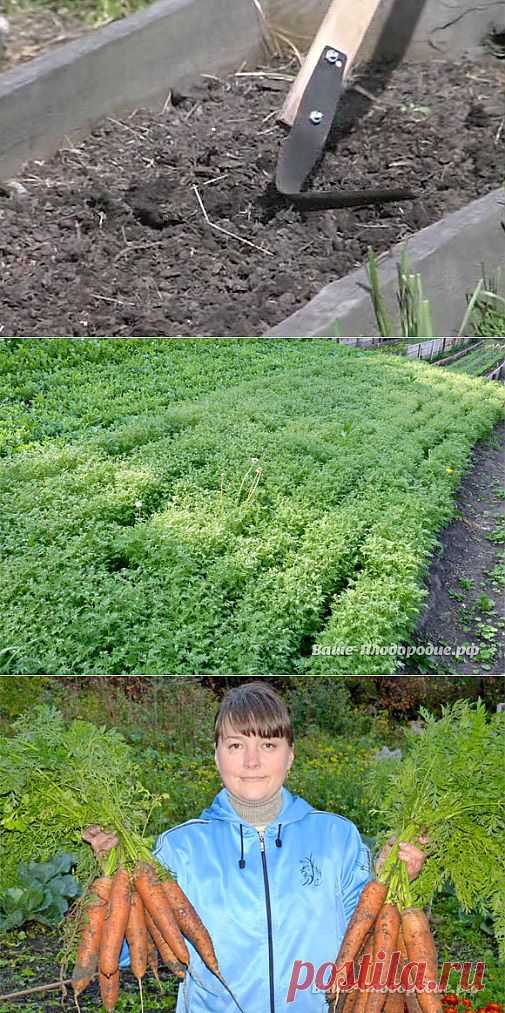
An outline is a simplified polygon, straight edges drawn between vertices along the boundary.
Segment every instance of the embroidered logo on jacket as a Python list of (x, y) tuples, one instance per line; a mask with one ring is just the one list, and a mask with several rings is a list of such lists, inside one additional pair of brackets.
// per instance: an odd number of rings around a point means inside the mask
[(300, 860), (300, 869), (302, 880), (304, 886), (319, 886), (321, 882), (321, 870), (315, 863), (312, 855), (310, 855)]

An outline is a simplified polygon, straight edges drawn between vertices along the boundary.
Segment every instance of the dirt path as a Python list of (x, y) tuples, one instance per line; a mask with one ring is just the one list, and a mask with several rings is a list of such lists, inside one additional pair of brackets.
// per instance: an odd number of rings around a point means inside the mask
[(251, 336), (263, 334), (317, 294), (322, 287), (363, 263), (370, 245), (377, 253), (502, 184), (505, 142), (504, 62), (447, 62), (368, 68), (339, 105), (337, 129), (312, 185), (317, 190), (411, 187), (416, 198), (396, 203), (304, 214), (289, 207), (271, 188), (283, 133), (275, 120), (297, 67), (276, 65), (274, 73), (218, 79), (201, 77), (185, 95), (173, 93), (157, 112), (138, 111), (125, 119), (107, 118), (78, 146), (69, 142), (48, 161), (31, 163), (17, 176), (25, 192), (0, 191), (2, 234), (0, 253), (2, 316), (0, 333), (9, 335), (122, 336)]
[(496, 427), (490, 439), (477, 445), (473, 455), (473, 466), (462, 482), (457, 498), (458, 517), (441, 533), (439, 555), (432, 563), (428, 577), (430, 596), (426, 609), (418, 625), (415, 641), (420, 645), (449, 645), (453, 648), (467, 644), (479, 644), (479, 653), (474, 657), (435, 660), (428, 657), (417, 662), (418, 668), (409, 668), (409, 674), (425, 671), (451, 672), (464, 675), (499, 674), (505, 673), (505, 422)]

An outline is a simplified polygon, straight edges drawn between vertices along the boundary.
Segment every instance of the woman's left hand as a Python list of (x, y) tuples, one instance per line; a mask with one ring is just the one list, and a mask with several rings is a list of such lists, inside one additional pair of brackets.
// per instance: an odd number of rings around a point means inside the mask
[[(398, 858), (406, 863), (409, 881), (414, 880), (419, 874), (426, 859), (426, 854), (422, 849), (413, 844), (409, 844), (404, 842), (399, 842), (398, 849)], [(379, 854), (376, 861), (376, 870), (379, 871), (382, 865), (389, 854), (397, 839), (393, 837), (384, 845)], [(428, 844), (428, 837), (422, 836), (418, 838), (419, 844)]]

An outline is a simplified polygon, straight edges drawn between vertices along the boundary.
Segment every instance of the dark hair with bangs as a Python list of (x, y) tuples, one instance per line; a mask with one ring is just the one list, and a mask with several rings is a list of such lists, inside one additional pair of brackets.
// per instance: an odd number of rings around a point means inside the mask
[(294, 737), (287, 705), (271, 686), (264, 682), (254, 681), (231, 689), (225, 694), (215, 719), (214, 728), (214, 737), (216, 746), (223, 731), (224, 724), (228, 723), (239, 733), (247, 736), (255, 734), (263, 738), (286, 738), (291, 747)]

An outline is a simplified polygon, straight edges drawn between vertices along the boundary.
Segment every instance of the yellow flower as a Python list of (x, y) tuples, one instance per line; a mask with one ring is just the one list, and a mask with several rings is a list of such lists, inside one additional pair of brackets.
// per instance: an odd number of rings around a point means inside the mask
[(446, 468), (448, 474), (452, 474), (454, 473), (454, 469), (449, 467)]

